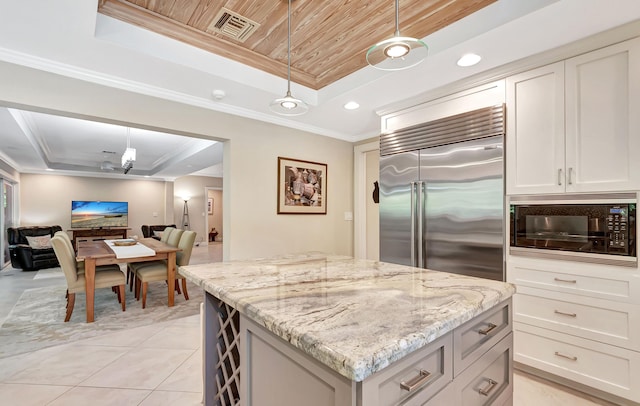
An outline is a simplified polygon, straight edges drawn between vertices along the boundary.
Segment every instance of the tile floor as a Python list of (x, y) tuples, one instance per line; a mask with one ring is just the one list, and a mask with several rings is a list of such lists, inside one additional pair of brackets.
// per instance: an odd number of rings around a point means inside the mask
[[(100, 337), (48, 348), (26, 354), (0, 359), (0, 403), (4, 406), (86, 406), (124, 406), (128, 405), (153, 406), (171, 405), (176, 406), (200, 405), (202, 400), (201, 347), (199, 315), (114, 333)], [(514, 406), (585, 406), (610, 404), (545, 380), (517, 371), (514, 378)], [(6, 309), (9, 298), (15, 297), (14, 304), (24, 289), (41, 285), (46, 282), (46, 278), (33, 281), (33, 274), (20, 273), (18, 278), (0, 278), (0, 295), (2, 307), (0, 314), (0, 323), (6, 316), (13, 305)], [(214, 246), (194, 248), (194, 263), (220, 259), (221, 244)]]

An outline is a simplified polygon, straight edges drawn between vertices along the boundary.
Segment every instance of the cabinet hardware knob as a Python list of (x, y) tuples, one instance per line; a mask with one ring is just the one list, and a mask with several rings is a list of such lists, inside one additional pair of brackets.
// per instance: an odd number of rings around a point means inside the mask
[(576, 313), (568, 313), (556, 310), (554, 310), (554, 313), (557, 314), (572, 317), (574, 318), (578, 316), (577, 315)]
[(577, 283), (577, 280), (572, 280), (562, 279), (555, 277), (554, 280), (555, 281), (559, 282), (570, 283), (574, 284)]
[(401, 389), (411, 392), (423, 385), (430, 380), (431, 373), (423, 369), (420, 368), (419, 375), (413, 378), (407, 382), (403, 381), (400, 384)]
[(556, 351), (554, 354), (555, 355), (559, 357), (560, 357), (571, 360), (572, 361), (577, 361), (578, 358), (576, 356), (572, 356), (566, 355)]
[(487, 328), (483, 330), (479, 330), (478, 333), (482, 335), (487, 335), (493, 331), (493, 330), (498, 326), (492, 323), (488, 323), (488, 327)]
[(488, 379), (488, 386), (485, 388), (481, 388), (478, 390), (480, 394), (485, 396), (489, 396), (489, 394), (495, 387), (499, 383), (491, 379)]

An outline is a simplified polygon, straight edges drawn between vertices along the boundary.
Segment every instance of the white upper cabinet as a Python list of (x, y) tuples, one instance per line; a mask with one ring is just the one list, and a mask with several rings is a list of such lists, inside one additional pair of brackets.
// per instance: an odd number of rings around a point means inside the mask
[(561, 193), (565, 191), (564, 176), (565, 159), (564, 122), (564, 63), (560, 62), (507, 78), (506, 85), (507, 118), (506, 123), (506, 162), (507, 194)]
[(639, 123), (640, 107), (640, 38), (615, 45), (567, 60), (565, 65), (566, 81), (566, 146), (567, 190), (581, 192), (634, 190), (640, 188), (640, 127)]
[(634, 39), (511, 77), (506, 82), (507, 120), (507, 194), (529, 194), (575, 192), (610, 192), (640, 190), (640, 39)]

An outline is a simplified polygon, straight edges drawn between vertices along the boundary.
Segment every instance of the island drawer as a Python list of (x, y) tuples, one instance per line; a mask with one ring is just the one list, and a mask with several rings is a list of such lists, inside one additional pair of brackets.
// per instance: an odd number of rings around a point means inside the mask
[[(449, 406), (455, 404), (455, 383), (449, 383), (445, 388), (441, 390), (436, 394), (428, 399), (417, 404), (421, 406)], [(406, 406), (403, 403), (402, 406)], [(411, 404), (416, 404), (415, 402)]]
[(369, 406), (387, 406), (396, 405), (400, 403), (404, 406), (414, 406), (421, 405), (431, 398), (449, 383), (452, 379), (452, 334), (447, 334), (433, 342), (364, 380), (361, 386), (362, 404)]
[(514, 299), (514, 317), (516, 321), (583, 337), (635, 350), (640, 350), (640, 329), (632, 327), (640, 325), (640, 305), (617, 302), (531, 288), (521, 287)]
[(454, 330), (453, 336), (454, 344), (454, 377), (457, 376), (509, 333), (512, 329), (511, 325), (512, 321), (512, 303), (510, 298), (499, 305), (483, 314), (467, 322)]
[(512, 370), (513, 342), (513, 336), (510, 332), (497, 344), (490, 349), (479, 359), (457, 377), (454, 382), (456, 388), (455, 393), (456, 398), (454, 404), (458, 406), (477, 406), (500, 405), (508, 404), (513, 394)]
[(601, 343), (586, 339), (516, 322), (514, 326), (515, 347), (514, 356), (514, 361), (536, 368), (608, 393), (638, 402), (640, 401), (640, 367), (640, 353), (622, 348)]

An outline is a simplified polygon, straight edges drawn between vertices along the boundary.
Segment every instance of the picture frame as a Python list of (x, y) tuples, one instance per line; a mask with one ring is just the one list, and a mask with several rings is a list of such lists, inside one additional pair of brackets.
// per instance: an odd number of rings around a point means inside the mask
[(327, 164), (284, 157), (278, 157), (278, 185), (277, 214), (327, 214)]
[(207, 201), (207, 212), (209, 215), (213, 215), (213, 198), (208, 198)]

